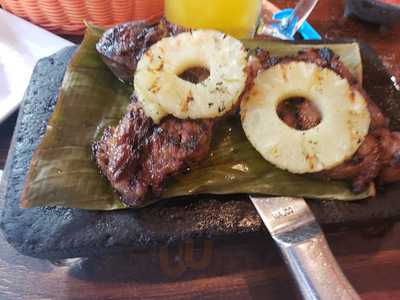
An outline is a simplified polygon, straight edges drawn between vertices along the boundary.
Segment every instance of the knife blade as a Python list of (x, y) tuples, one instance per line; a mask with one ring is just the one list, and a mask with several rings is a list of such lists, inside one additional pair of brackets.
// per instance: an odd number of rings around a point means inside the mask
[(272, 198), (256, 197), (250, 196), (250, 198), (275, 242), (278, 246), (285, 262), (289, 268), (299, 288), (304, 299), (330, 299), (334, 300), (341, 299), (345, 300), (350, 299), (360, 299), (360, 298), (343, 273), (332, 254), (322, 231), (313, 214), (304, 199), (299, 198), (279, 197)]
[(284, 19), (284, 22), (282, 23), (282, 27), (284, 35), (292, 39), (296, 33), (300, 28), (314, 9), (318, 2), (318, 0), (301, 0), (296, 6), (292, 14), (288, 19)]

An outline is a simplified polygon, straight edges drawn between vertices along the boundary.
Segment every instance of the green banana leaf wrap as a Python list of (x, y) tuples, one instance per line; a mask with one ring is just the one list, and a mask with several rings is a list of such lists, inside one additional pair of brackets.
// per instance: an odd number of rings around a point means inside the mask
[[(116, 125), (125, 112), (132, 92), (132, 87), (121, 83), (109, 70), (95, 50), (95, 45), (102, 33), (100, 29), (88, 26), (84, 40), (68, 66), (62, 85), (54, 112), (48, 123), (48, 128), (39, 147), (34, 153), (21, 202), (21, 207), (56, 206), (94, 210), (113, 210), (127, 208), (120, 200), (105, 177), (100, 172), (91, 155), (91, 145), (95, 139), (99, 139), (106, 126)], [(273, 166), (263, 159), (247, 140), (241, 127), (239, 118), (232, 118), (220, 122), (215, 130), (210, 154), (199, 164), (195, 166), (188, 172), (176, 175), (169, 180), (161, 199), (198, 194), (218, 194), (249, 193), (269, 195), (295, 196), (319, 199), (353, 200), (362, 199), (374, 195), (375, 191), (373, 184), (362, 194), (353, 194), (347, 183), (338, 181), (328, 182), (306, 176), (294, 175)], [(361, 60), (358, 45), (354, 43), (325, 45), (341, 56), (344, 62), (356, 77), (361, 78)], [(293, 45), (276, 41), (243, 41), (248, 48), (260, 47), (269, 50), (274, 55), (287, 55), (296, 53), (299, 49), (316, 46)], [(147, 204), (160, 200), (155, 199)]]

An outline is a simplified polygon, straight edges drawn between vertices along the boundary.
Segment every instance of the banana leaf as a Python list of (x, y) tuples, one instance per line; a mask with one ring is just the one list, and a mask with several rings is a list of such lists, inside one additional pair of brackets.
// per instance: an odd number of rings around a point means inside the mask
[[(99, 28), (88, 27), (84, 40), (69, 64), (60, 91), (54, 113), (48, 123), (48, 129), (33, 157), (21, 201), (21, 207), (56, 206), (94, 210), (112, 210), (126, 208), (105, 178), (101, 175), (97, 166), (91, 155), (91, 143), (100, 137), (105, 127), (116, 124), (125, 112), (133, 88), (117, 80), (102, 61), (94, 47), (102, 32)], [(328, 182), (306, 176), (294, 175), (276, 168), (262, 158), (247, 140), (243, 132), (238, 118), (232, 118), (221, 122), (216, 129), (210, 154), (207, 158), (188, 172), (175, 176), (169, 180), (161, 199), (167, 199), (173, 197), (200, 194), (218, 194), (249, 193), (273, 195), (296, 196), (320, 199), (354, 200), (366, 198), (375, 194), (375, 190), (373, 185), (363, 193), (353, 194), (346, 182), (334, 181)], [(355, 75), (360, 78), (361, 60), (357, 43), (326, 45), (342, 56), (343, 60)], [(287, 55), (295, 52), (300, 48), (311, 47), (304, 45), (290, 45), (281, 42), (261, 41), (245, 41), (249, 48), (262, 47), (277, 55)]]

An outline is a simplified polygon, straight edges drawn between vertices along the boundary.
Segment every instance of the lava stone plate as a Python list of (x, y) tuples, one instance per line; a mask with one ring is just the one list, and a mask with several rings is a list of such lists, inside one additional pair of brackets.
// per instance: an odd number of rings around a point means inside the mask
[[(261, 221), (251, 203), (245, 195), (223, 196), (202, 196), (161, 202), (152, 206), (138, 210), (125, 210), (109, 212), (85, 211), (84, 210), (46, 207), (29, 209), (20, 209), (19, 201), (24, 182), (32, 155), (46, 129), (47, 121), (53, 111), (66, 67), (76, 48), (71, 47), (63, 50), (50, 57), (42, 59), (36, 66), (22, 106), (19, 115), (3, 178), (0, 187), (0, 202), (3, 206), (1, 226), (7, 240), (21, 253), (39, 258), (56, 259), (108, 254), (129, 250), (142, 250), (162, 245), (179, 243), (187, 239), (206, 238), (219, 239), (232, 238), (262, 231), (263, 227)], [(335, 230), (341, 225), (345, 226), (392, 220), (400, 217), (400, 184), (387, 187), (373, 199), (348, 203), (332, 201), (308, 201), (320, 223), (328, 230)], [(400, 95), (378, 57), (366, 46), (361, 44), (364, 67), (364, 86), (373, 99), (388, 112), (400, 112)], [(400, 128), (398, 122), (392, 122), (396, 128)]]
[(382, 0), (346, 0), (345, 15), (354, 15), (363, 20), (368, 21), (374, 23), (388, 25), (400, 22), (400, 4), (391, 4), (386, 2)]

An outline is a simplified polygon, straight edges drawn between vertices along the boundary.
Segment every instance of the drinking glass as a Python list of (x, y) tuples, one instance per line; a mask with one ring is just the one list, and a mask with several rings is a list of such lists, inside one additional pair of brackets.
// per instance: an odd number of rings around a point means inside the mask
[(260, 14), (261, 4), (262, 0), (165, 0), (165, 17), (171, 22), (185, 27), (197, 29), (215, 29), (226, 33), (238, 38), (247, 38), (252, 37), (256, 28)]

